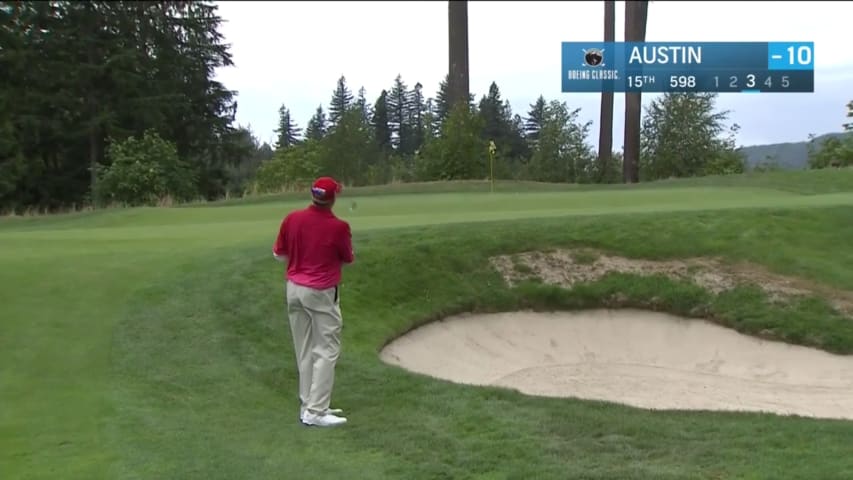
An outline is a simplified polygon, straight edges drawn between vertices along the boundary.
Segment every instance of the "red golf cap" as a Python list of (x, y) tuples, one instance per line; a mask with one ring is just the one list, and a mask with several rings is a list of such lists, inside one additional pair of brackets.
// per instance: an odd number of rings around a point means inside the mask
[(311, 189), (312, 195), (315, 202), (323, 204), (328, 203), (334, 200), (335, 196), (342, 191), (342, 185), (341, 185), (331, 177), (321, 177), (316, 179)]

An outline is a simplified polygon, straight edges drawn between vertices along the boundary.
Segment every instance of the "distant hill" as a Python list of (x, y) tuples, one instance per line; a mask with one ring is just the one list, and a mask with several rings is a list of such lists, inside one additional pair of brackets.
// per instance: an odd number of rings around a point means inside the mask
[[(808, 147), (809, 141), (787, 143), (782, 143), (742, 147), (741, 151), (746, 155), (748, 168), (752, 168), (756, 165), (762, 162), (766, 162), (770, 159), (775, 161), (779, 168), (789, 170), (796, 170), (808, 168)], [(818, 147), (828, 138), (837, 137), (841, 137), (845, 135), (853, 135), (848, 133), (831, 133), (816, 137), (815, 141)]]

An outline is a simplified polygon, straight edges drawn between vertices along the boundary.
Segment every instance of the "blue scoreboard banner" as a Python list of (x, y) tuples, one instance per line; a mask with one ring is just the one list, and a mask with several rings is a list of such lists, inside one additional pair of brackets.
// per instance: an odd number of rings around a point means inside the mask
[(663, 42), (562, 42), (562, 92), (725, 92), (748, 93), (771, 92), (814, 92), (814, 42), (695, 42), (685, 43)]

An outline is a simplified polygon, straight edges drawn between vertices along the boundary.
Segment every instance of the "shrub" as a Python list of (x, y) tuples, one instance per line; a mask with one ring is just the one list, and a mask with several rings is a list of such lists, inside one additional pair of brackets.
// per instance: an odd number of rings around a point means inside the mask
[(320, 174), (323, 151), (320, 142), (313, 140), (308, 140), (301, 144), (278, 151), (272, 159), (262, 163), (257, 172), (256, 179), (257, 190), (262, 193), (277, 192), (290, 189), (301, 189), (306, 187)]
[(143, 133), (141, 138), (131, 136), (122, 141), (111, 141), (107, 149), (106, 155), (108, 166), (97, 166), (97, 182), (93, 193), (94, 199), (101, 204), (121, 203), (131, 206), (158, 204), (168, 197), (177, 201), (191, 201), (197, 194), (195, 173), (190, 166), (179, 158), (175, 145), (159, 136), (156, 132), (150, 130)]

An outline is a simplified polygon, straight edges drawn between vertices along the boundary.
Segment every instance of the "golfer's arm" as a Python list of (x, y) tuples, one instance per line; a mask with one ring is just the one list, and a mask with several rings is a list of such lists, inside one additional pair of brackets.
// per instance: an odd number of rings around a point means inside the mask
[(339, 248), (339, 252), (342, 263), (346, 265), (354, 262), (354, 248), (352, 243), (351, 234), (348, 226), (347, 226), (344, 237), (342, 238), (341, 243)]
[(280, 229), (272, 248), (272, 253), (275, 259), (280, 262), (287, 263), (288, 259), (286, 253), (286, 248), (284, 228), (284, 222)]

